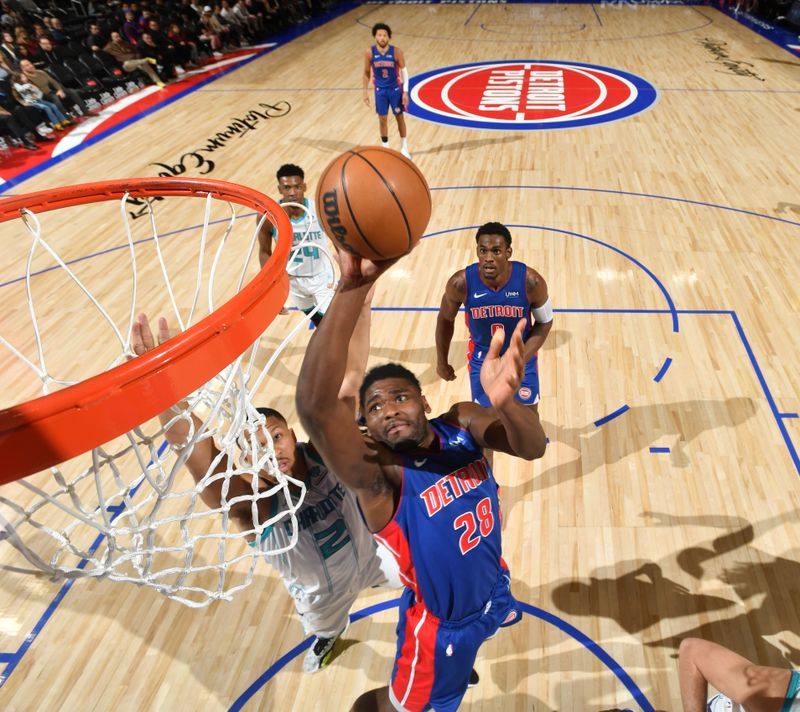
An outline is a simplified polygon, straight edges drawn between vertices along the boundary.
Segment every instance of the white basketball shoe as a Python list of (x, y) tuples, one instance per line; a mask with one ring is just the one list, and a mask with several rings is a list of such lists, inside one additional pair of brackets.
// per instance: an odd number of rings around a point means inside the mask
[(720, 693), (708, 700), (706, 708), (708, 712), (746, 712), (740, 704), (733, 702), (730, 698)]
[(313, 673), (328, 665), (332, 658), (335, 644), (346, 632), (349, 627), (349, 619), (344, 629), (338, 634), (331, 638), (316, 637), (312, 645), (307, 652), (303, 661), (303, 670), (307, 673)]

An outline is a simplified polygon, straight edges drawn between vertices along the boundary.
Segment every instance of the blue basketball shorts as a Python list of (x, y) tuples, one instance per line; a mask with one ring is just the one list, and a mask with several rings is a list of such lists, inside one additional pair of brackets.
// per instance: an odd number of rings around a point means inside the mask
[(386, 88), (376, 87), (375, 92), (375, 104), (377, 115), (386, 116), (390, 106), (394, 115), (398, 115), (403, 113), (402, 94), (402, 90), (400, 86)]
[(421, 712), (432, 708), (436, 712), (453, 712), (457, 710), (467, 690), (470, 674), (481, 644), (501, 627), (511, 625), (522, 619), (519, 605), (510, 592), (510, 582), (507, 570), (502, 569), (492, 594), (482, 610), (461, 621), (443, 621), (433, 615), (418, 601), (410, 588), (405, 588), (401, 597), (397, 635), (397, 650), (389, 690), (389, 696), (394, 708), (400, 712)]
[[(535, 356), (525, 364), (525, 370), (522, 381), (516, 395), (516, 400), (525, 405), (532, 405), (538, 403), (540, 395), (539, 388), (538, 365), (538, 356)], [(468, 368), (473, 402), (485, 407), (491, 407), (491, 403), (480, 382), (480, 369), (486, 353), (476, 344), (471, 350), (471, 355), (468, 362)]]

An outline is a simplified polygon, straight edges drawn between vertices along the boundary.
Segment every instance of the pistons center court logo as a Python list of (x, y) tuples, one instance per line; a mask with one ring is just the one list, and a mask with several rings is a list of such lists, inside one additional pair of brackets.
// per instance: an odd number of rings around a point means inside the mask
[(476, 63), (442, 68), (412, 78), (410, 114), (429, 121), (472, 128), (506, 130), (560, 129), (590, 125), (622, 119), (642, 111), (652, 105), (657, 97), (657, 89), (639, 76), (611, 68), (579, 63), (536, 60), (519, 60)]

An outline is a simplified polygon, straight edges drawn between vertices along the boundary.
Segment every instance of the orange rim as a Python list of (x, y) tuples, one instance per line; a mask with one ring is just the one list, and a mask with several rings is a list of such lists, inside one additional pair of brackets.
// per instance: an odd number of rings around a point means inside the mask
[(288, 278), (285, 268), (291, 245), (292, 228), (287, 213), (271, 198), (245, 186), (217, 180), (159, 178), (142, 178), (99, 182), (54, 189), (0, 200), (0, 223), (20, 216), (22, 209), (41, 212), (84, 204), (120, 199), (126, 192), (132, 197), (176, 196), (205, 198), (207, 194), (265, 213), (278, 230), (279, 241), (269, 261), (241, 291), (203, 320), (144, 355), (67, 388), (0, 411), (0, 449), (4, 459), (0, 485), (46, 469), (92, 449), (119, 436), (167, 409), (219, 373), (259, 337), (281, 309), (288, 294)]

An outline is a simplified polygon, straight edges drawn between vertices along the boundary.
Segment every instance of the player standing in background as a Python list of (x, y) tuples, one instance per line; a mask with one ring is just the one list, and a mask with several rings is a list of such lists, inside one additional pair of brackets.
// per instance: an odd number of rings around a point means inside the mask
[(472, 396), (473, 401), (485, 407), (489, 407), (489, 400), (481, 385), (480, 370), (495, 331), (501, 329), (506, 333), (500, 354), (508, 348), (514, 325), (522, 318), (526, 323), (523, 333), (525, 372), (516, 396), (519, 402), (537, 407), (539, 396), (537, 353), (547, 338), (553, 323), (553, 313), (546, 282), (537, 271), (520, 262), (512, 261), (511, 234), (505, 226), (496, 222), (489, 222), (479, 228), (476, 235), (478, 262), (451, 275), (442, 298), (436, 326), (437, 372), (442, 379), (450, 381), (455, 379), (454, 369), (449, 363), (449, 352), (454, 330), (454, 322), (461, 304), (465, 305), (470, 338), (468, 362)]
[(479, 646), (501, 626), (513, 624), (520, 618), (519, 606), (510, 591), (510, 576), (502, 555), (498, 485), (481, 451), (485, 447), (527, 459), (542, 457), (547, 442), (536, 412), (514, 400), (523, 374), (522, 318), (509, 336), (509, 346), (502, 358), (499, 353), (504, 334), (496, 332), (480, 373), (491, 409), (467, 402), (456, 403), (443, 415), (428, 421), (430, 409), (415, 376), (397, 363), (372, 368), (363, 381), (358, 395), (370, 437), (365, 439), (337, 396), (346, 366), (346, 344), (355, 327), (364, 298), (380, 274), (396, 260), (374, 263), (342, 251), (340, 283), (325, 318), (310, 340), (298, 380), (296, 403), (300, 420), (324, 459), (347, 487), (354, 491), (369, 529), (397, 558), (405, 587), (400, 604), (396, 655), (389, 686), (368, 692), (356, 700), (353, 710), (456, 710), (466, 692)]
[[(311, 314), (311, 320), (315, 326), (319, 325), (333, 296), (336, 279), (331, 262), (321, 250), (326, 249), (333, 253), (333, 258), (338, 261), (338, 250), (330, 250), (327, 237), (317, 218), (315, 201), (305, 196), (307, 188), (302, 167), (294, 164), (284, 164), (277, 170), (278, 189), (281, 203), (295, 203), (305, 206), (306, 210), (294, 205), (285, 205), (284, 209), (290, 218), (293, 232), (292, 248), (287, 266), (290, 284), (290, 302), (307, 315)], [(374, 290), (370, 290), (364, 302), (358, 323), (349, 344), (348, 366), (339, 396), (355, 413), (357, 392), (365, 371), (369, 353), (371, 322), (371, 306)], [(277, 236), (273, 225), (266, 219), (262, 224), (259, 234), (259, 263), (262, 268), (272, 255), (272, 243)], [(289, 313), (284, 307), (280, 314)], [(305, 239), (305, 245), (299, 246)]]
[[(281, 203), (295, 203), (305, 206), (306, 210), (297, 206), (288, 205), (283, 208), (291, 219), (293, 234), (292, 249), (287, 267), (290, 283), (290, 302), (306, 314), (312, 314), (311, 319), (315, 326), (319, 324), (334, 293), (335, 277), (332, 264), (322, 250), (328, 250), (327, 237), (319, 223), (314, 200), (305, 196), (306, 187), (303, 168), (293, 164), (283, 164), (276, 173)], [(272, 241), (276, 237), (274, 226), (265, 219), (259, 233), (259, 261), (262, 268), (272, 254)], [(298, 245), (305, 240), (305, 244), (297, 250)]]
[(379, 121), (379, 127), (382, 146), (388, 147), (388, 111), (390, 106), (396, 119), (401, 141), (401, 152), (406, 158), (411, 158), (407, 145), (407, 133), (404, 112), (408, 107), (408, 73), (403, 52), (400, 48), (389, 44), (391, 33), (390, 27), (383, 23), (376, 23), (371, 30), (376, 43), (365, 51), (364, 60), (363, 89), (363, 100), (366, 105), (370, 106), (368, 88), (371, 75), (374, 75), (375, 97), (375, 106)]

